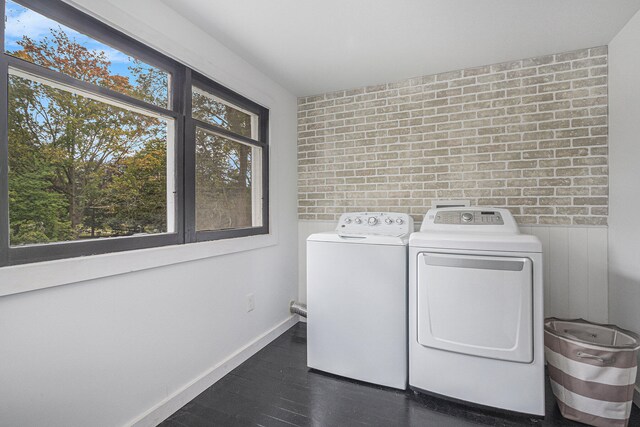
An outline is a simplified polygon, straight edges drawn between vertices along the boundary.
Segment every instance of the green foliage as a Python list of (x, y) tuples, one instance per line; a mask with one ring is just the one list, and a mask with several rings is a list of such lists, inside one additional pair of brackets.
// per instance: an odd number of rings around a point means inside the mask
[(32, 170), (24, 170), (17, 178), (12, 171), (9, 178), (10, 234), (10, 240), (13, 245), (50, 242), (70, 239), (71, 233), (70, 223), (62, 219), (68, 208), (66, 199), (62, 194), (51, 191), (47, 187), (48, 177), (50, 170), (44, 165), (33, 164)]
[[(21, 77), (11, 75), (9, 82), (9, 166), (11, 244), (43, 243), (101, 236), (126, 235), (136, 232), (166, 232), (166, 213), (157, 206), (165, 210), (166, 155), (157, 153), (165, 150), (166, 125), (159, 120), (125, 110)], [(136, 63), (131, 72), (139, 86), (132, 86), (127, 77), (109, 74), (110, 64), (103, 51), (91, 51), (72, 40), (62, 30), (52, 30), (51, 36), (35, 41), (26, 37), (18, 43), (23, 48), (12, 55), (85, 81), (154, 102), (162, 96), (161, 86), (166, 83), (166, 73), (163, 81), (158, 70)], [(149, 154), (152, 146), (155, 157)], [(129, 187), (122, 186), (128, 179)]]
[[(12, 245), (33, 244), (167, 231), (167, 124), (159, 119), (128, 111), (23, 77), (9, 75), (9, 161), (10, 237)], [(197, 223), (199, 229), (218, 229), (251, 226), (251, 147), (217, 135), (197, 133), (196, 148)], [(156, 105), (168, 106), (168, 73), (136, 61), (130, 66), (131, 78), (111, 74), (109, 62), (104, 52), (90, 50), (77, 43), (61, 30), (51, 30), (51, 35), (36, 41), (25, 36), (18, 44), (22, 47), (11, 55), (89, 83), (114, 90)], [(251, 116), (212, 97), (197, 95), (193, 99), (194, 117), (252, 138)]]
[(144, 148), (129, 157), (123, 158), (116, 166), (116, 171), (108, 188), (106, 196), (107, 204), (113, 207), (111, 220), (107, 223), (114, 229), (134, 229), (138, 232), (156, 233), (166, 231), (166, 153), (165, 142), (161, 140), (152, 140), (147, 142)]

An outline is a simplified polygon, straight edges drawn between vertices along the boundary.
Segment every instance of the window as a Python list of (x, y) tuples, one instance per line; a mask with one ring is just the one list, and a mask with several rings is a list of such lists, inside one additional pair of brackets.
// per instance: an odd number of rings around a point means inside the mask
[(227, 236), (232, 229), (236, 235), (246, 235), (267, 232), (268, 208), (266, 195), (268, 191), (266, 126), (268, 113), (264, 108), (241, 99), (236, 95), (203, 76), (193, 73), (192, 77), (191, 116), (188, 126), (188, 140), (193, 142), (193, 157), (191, 165), (195, 169), (192, 193), (194, 197), (193, 210), (187, 210), (187, 218), (193, 221), (189, 229), (196, 241), (206, 240), (220, 236)]
[(8, 0), (5, 7), (6, 13), (4, 48), (5, 53), (20, 59), (54, 70), (71, 77), (103, 87), (164, 107), (169, 107), (169, 73), (146, 63), (106, 44), (98, 41), (10, 0)]
[(175, 232), (173, 193), (175, 172), (167, 169), (167, 151), (172, 152), (175, 121), (141, 109), (134, 111), (116, 101), (89, 95), (84, 96), (75, 89), (10, 68), (8, 92), (9, 142), (9, 225), (11, 246), (108, 237)]
[(0, 266), (125, 250), (268, 233), (268, 110), (65, 4), (56, 0), (3, 0), (5, 21), (0, 60), (0, 211)]
[(257, 130), (258, 116), (255, 114), (232, 105), (218, 98), (214, 95), (195, 86), (192, 89), (193, 96), (192, 100), (193, 118), (230, 131), (242, 136), (254, 139), (258, 139)]
[(207, 130), (196, 128), (196, 200), (196, 231), (219, 230), (238, 228), (243, 228), (262, 225), (260, 206), (254, 206), (252, 202), (255, 198), (260, 199), (259, 192), (259, 185), (254, 185), (254, 177), (260, 178), (259, 169), (256, 160), (261, 159), (261, 149), (216, 134)]

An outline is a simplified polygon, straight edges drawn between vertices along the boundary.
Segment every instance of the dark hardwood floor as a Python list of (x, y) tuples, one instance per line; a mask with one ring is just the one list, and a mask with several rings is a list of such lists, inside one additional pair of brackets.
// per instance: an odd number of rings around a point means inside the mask
[[(227, 426), (449, 426), (475, 426), (479, 425), (500, 426), (585, 426), (562, 418), (552, 396), (551, 391), (547, 390), (547, 414), (544, 419), (501, 413), (462, 404), (435, 397), (415, 394), (411, 391), (404, 392), (365, 384), (311, 370), (306, 367), (306, 324), (300, 322), (168, 418), (161, 426), (166, 427)], [(640, 426), (640, 410), (634, 406), (629, 426)]]

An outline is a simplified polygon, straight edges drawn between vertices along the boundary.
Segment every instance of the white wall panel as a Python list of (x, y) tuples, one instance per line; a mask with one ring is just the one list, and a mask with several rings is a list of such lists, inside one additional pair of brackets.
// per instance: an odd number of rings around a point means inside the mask
[(584, 317), (588, 312), (589, 284), (588, 275), (588, 230), (573, 228), (568, 229), (568, 242), (567, 246), (568, 250), (569, 290), (569, 317), (573, 318)]
[(521, 227), (521, 232), (537, 236), (541, 241), (543, 248), (543, 269), (544, 291), (544, 295), (545, 317), (549, 315), (551, 303), (550, 276), (550, 253), (548, 249), (550, 236), (549, 227)]
[[(602, 323), (608, 322), (607, 237), (607, 227), (521, 226), (521, 232), (538, 236), (542, 243), (544, 263), (545, 317), (552, 316), (567, 318), (581, 318)], [(334, 221), (310, 221), (300, 220), (298, 224), (299, 240), (299, 295), (302, 302), (306, 301), (306, 251), (305, 240), (310, 234), (335, 229)]]
[(588, 314), (587, 319), (601, 323), (609, 322), (608, 292), (609, 288), (608, 275), (608, 229), (604, 228), (588, 228), (588, 277), (589, 281), (588, 290)]
[(570, 317), (569, 306), (569, 245), (568, 230), (565, 228), (554, 228), (549, 230), (549, 246), (543, 250), (549, 250), (549, 265), (545, 267), (549, 269), (549, 279), (548, 288), (550, 295), (550, 304), (545, 314), (561, 317)]

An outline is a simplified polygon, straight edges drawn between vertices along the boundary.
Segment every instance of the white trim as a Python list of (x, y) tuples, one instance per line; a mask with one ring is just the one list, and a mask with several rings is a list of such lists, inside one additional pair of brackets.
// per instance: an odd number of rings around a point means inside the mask
[(167, 136), (165, 152), (166, 160), (165, 170), (166, 176), (166, 208), (167, 232), (174, 233), (178, 227), (177, 220), (177, 194), (176, 183), (177, 177), (176, 160), (176, 125), (175, 120), (169, 120), (167, 124), (166, 134)]
[(255, 228), (263, 225), (263, 210), (262, 202), (263, 196), (263, 180), (262, 147), (251, 146), (251, 189), (252, 211), (252, 224)]
[(126, 424), (126, 426), (139, 427), (156, 426), (223, 377), (255, 354), (298, 322), (297, 316), (292, 315), (232, 354), (228, 358), (217, 364), (189, 383)]
[(636, 384), (633, 397), (633, 401), (636, 406), (640, 408), (640, 387), (637, 385)]
[(277, 244), (278, 240), (275, 234), (270, 234), (196, 243), (192, 243), (104, 254), (4, 267), (0, 268), (0, 297), (15, 294), (102, 278), (213, 257), (273, 246)]
[(126, 102), (118, 99), (88, 91), (49, 79), (33, 73), (16, 68), (9, 67), (9, 75), (15, 76), (41, 84), (53, 88), (96, 101), (122, 109), (130, 111), (148, 117), (159, 119), (165, 121), (175, 121), (175, 117), (158, 113)]
[[(257, 127), (253, 125), (255, 121), (257, 123), (258, 115), (248, 110), (242, 108), (211, 93), (210, 92), (195, 85), (192, 85), (192, 91), (197, 93), (202, 96), (210, 99), (216, 102), (224, 104), (226, 106), (241, 112), (251, 117), (251, 138), (257, 141)], [(213, 123), (203, 120), (203, 121), (207, 123), (214, 124)], [(227, 130), (234, 131), (229, 129)]]

